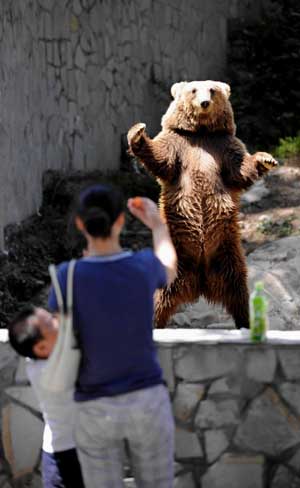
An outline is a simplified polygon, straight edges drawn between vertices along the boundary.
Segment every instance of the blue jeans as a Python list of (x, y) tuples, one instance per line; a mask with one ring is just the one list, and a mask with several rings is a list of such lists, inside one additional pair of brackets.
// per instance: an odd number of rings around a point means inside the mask
[(76, 449), (71, 449), (65, 451), (50, 453), (43, 451), (42, 454), (42, 468), (43, 488), (84, 488), (80, 465), (77, 456)]

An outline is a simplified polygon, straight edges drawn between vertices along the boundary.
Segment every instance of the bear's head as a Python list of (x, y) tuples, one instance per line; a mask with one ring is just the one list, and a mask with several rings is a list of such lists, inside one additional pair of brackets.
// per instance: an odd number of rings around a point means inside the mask
[(181, 82), (173, 84), (171, 88), (171, 93), (174, 99), (162, 119), (162, 128), (172, 130), (178, 129), (191, 132), (196, 132), (205, 127), (209, 132), (222, 131), (235, 135), (235, 126), (232, 108), (229, 100), (230, 92), (230, 87), (227, 83), (207, 80), (209, 81), (203, 81)]

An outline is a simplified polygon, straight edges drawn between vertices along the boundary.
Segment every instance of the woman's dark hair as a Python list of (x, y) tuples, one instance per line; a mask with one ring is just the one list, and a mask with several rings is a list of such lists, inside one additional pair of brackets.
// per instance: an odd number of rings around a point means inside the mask
[(96, 185), (90, 186), (80, 193), (78, 202), (75, 214), (81, 218), (87, 231), (91, 236), (96, 237), (106, 238), (110, 236), (112, 226), (118, 217), (124, 210), (124, 199), (122, 193), (114, 187), (107, 185), (98, 184)]
[(9, 325), (8, 330), (10, 343), (17, 353), (23, 356), (28, 357), (35, 359), (37, 358), (33, 350), (35, 344), (44, 338), (43, 337), (39, 328), (35, 326), (30, 322), (29, 318), (34, 315), (36, 310), (34, 306), (28, 305), (18, 312)]

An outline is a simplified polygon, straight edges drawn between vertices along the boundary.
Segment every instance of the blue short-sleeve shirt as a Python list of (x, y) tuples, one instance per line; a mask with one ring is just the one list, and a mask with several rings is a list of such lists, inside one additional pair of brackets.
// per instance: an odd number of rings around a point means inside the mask
[[(156, 289), (166, 285), (166, 270), (150, 248), (135, 253), (125, 252), (108, 256), (97, 256), (83, 258), (77, 261), (74, 274), (73, 295), (73, 325), (79, 340), (82, 356), (75, 394), (75, 400), (84, 401), (103, 396), (113, 396), (162, 383), (162, 373), (157, 358), (152, 336), (153, 304), (153, 295)], [(68, 263), (64, 262), (58, 267), (58, 278), (65, 300)], [(57, 311), (58, 307), (54, 291), (51, 287), (48, 304), (51, 311)]]

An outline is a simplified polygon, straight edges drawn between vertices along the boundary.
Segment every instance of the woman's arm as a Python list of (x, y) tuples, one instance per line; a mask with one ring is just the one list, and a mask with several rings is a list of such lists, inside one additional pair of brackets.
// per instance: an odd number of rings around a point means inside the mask
[(175, 278), (177, 273), (177, 257), (175, 249), (170, 236), (168, 228), (161, 218), (157, 205), (151, 200), (147, 198), (137, 197), (128, 200), (128, 207), (131, 213), (145, 224), (149, 228), (152, 230), (154, 252), (157, 257), (166, 268), (168, 285), (170, 285)]

